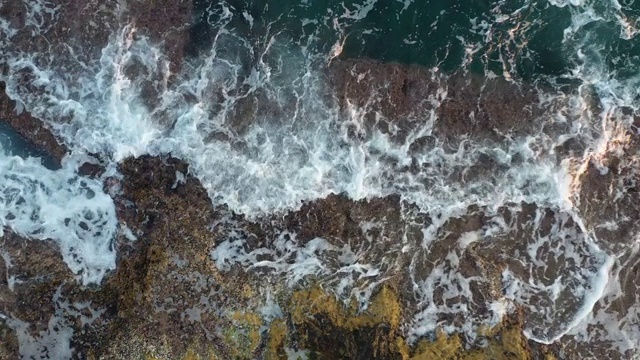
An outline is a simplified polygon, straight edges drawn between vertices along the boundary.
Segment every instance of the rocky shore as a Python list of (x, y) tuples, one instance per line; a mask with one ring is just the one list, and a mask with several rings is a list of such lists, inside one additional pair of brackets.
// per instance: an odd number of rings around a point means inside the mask
[[(138, 239), (132, 241), (123, 236), (118, 239), (118, 267), (99, 288), (80, 288), (54, 246), (47, 242), (22, 239), (7, 231), (2, 244), (4, 274), (0, 274), (0, 312), (9, 316), (2, 324), (3, 336), (0, 358), (17, 359), (20, 347), (37, 347), (51, 356), (65, 356), (67, 350), (51, 349), (52, 345), (68, 336), (74, 358), (127, 359), (176, 359), (183, 358), (242, 359), (284, 359), (295, 349), (308, 350), (325, 359), (428, 359), (437, 356), (441, 358), (531, 358), (536, 354), (551, 354), (546, 348), (527, 341), (521, 333), (522, 313), (506, 320), (499, 328), (489, 329), (484, 336), (490, 340), (489, 346), (467, 350), (461, 337), (439, 334), (435, 343), (424, 340), (412, 348), (403, 337), (402, 324), (406, 319), (410, 293), (403, 291), (403, 278), (376, 287), (367, 312), (358, 313), (357, 304), (345, 305), (310, 279), (305, 286), (290, 289), (282, 284), (272, 283), (266, 294), (261, 274), (239, 268), (221, 273), (209, 256), (221, 236), (209, 227), (223, 216), (236, 216), (221, 209), (214, 209), (203, 188), (191, 177), (174, 188), (177, 173), (187, 173), (186, 165), (174, 159), (144, 157), (125, 161), (120, 169), (123, 174), (122, 191), (116, 199), (119, 219), (129, 227)], [(395, 199), (383, 199), (357, 203), (337, 196), (310, 204), (304, 210), (287, 215), (286, 224), (270, 225), (240, 221), (257, 236), (252, 241), (259, 242), (269, 238), (260, 234), (276, 231), (281, 226), (297, 226), (302, 222), (301, 239), (309, 239), (319, 232), (336, 243), (356, 239), (360, 230), (350, 218), (358, 213), (376, 216), (392, 213), (398, 205)], [(269, 298), (281, 313), (269, 314), (264, 300)], [(318, 219), (316, 224), (304, 221), (310, 217)]]
[[(587, 355), (623, 359), (627, 354), (610, 353), (609, 344), (590, 344), (589, 350), (570, 335), (549, 346), (528, 340), (521, 331), (534, 315), (518, 307), (494, 327), (480, 329), (475, 340), (441, 330), (412, 342), (404, 331), (419, 307), (405, 269), (416, 266), (415, 274), (427, 276), (434, 268), (434, 262), (455, 251), (459, 258), (459, 273), (466, 277), (481, 276), (488, 281), (470, 283), (474, 301), (459, 299), (473, 314), (488, 314), (487, 302), (502, 298), (501, 272), (507, 267), (526, 273), (509, 255), (527, 249), (527, 225), (538, 205), (521, 203), (523, 211), (507, 215), (522, 226), (522, 233), (509, 239), (500, 237), (457, 251), (462, 234), (482, 229), (489, 221), (482, 207), (470, 207), (466, 213), (443, 224), (429, 253), (418, 261), (406, 249), (419, 249), (423, 240), (422, 226), (435, 220), (414, 210), (409, 217), (400, 215), (412, 207), (395, 196), (356, 201), (338, 193), (303, 205), (299, 210), (250, 220), (222, 206), (214, 207), (201, 183), (189, 173), (189, 164), (168, 155), (126, 159), (117, 166), (122, 178), (104, 176), (100, 167), (87, 164), (78, 171), (100, 179), (116, 204), (121, 229), (116, 240), (117, 268), (98, 286), (80, 287), (52, 243), (21, 238), (6, 228), (0, 242), (0, 359), (17, 359), (26, 351), (56, 358), (99, 359), (294, 359), (305, 350), (311, 359), (581, 359)], [(559, 129), (539, 129), (532, 120), (567, 104), (540, 101), (539, 88), (518, 86), (499, 77), (486, 81), (467, 73), (441, 77), (424, 68), (359, 59), (335, 59), (324, 73), (342, 111), (354, 106), (366, 110), (365, 122), (399, 137), (430, 112), (438, 118), (433, 135), (455, 147), (469, 135), (486, 142)], [(107, 42), (116, 13), (135, 22), (141, 33), (163, 43), (174, 74), (181, 68), (188, 43), (192, 4), (188, 0), (168, 2), (140, 1), (118, 12), (99, 2), (60, 1), (55, 1), (64, 11), (45, 38), (64, 39), (71, 33), (83, 33), (72, 46), (87, 52), (88, 63)], [(637, 219), (640, 203), (635, 179), (638, 115), (632, 112), (616, 115), (628, 120), (627, 142), (606, 151), (580, 174), (580, 208), (605, 248), (618, 251), (639, 232), (635, 220), (627, 227), (612, 229), (598, 225), (624, 218)], [(262, 248), (255, 261), (294, 261), (297, 255), (282, 250), (280, 240), (300, 251), (323, 245), (327, 250), (326, 273), (340, 268), (339, 248), (362, 254), (360, 262), (380, 265), (385, 281), (371, 281), (364, 277), (355, 279), (353, 289), (342, 289), (337, 279), (313, 274), (289, 283), (286, 271), (274, 271), (249, 264), (227, 263), (213, 252), (237, 233), (247, 241), (238, 251), (248, 254)], [(59, 161), (69, 152), (47, 127), (10, 99), (0, 81), (0, 118), (27, 139)], [(624, 310), (636, 302), (637, 262), (634, 254), (620, 261), (636, 265), (620, 270), (626, 295), (613, 306)], [(241, 118), (268, 106), (257, 95), (252, 106), (240, 105), (235, 114)], [(3, 4), (0, 13), (17, 24), (26, 21), (19, 10)], [(17, 47), (42, 46), (43, 39), (32, 41), (20, 33), (14, 40)], [(104, 23), (77, 22), (77, 18), (90, 13), (105, 13)], [(464, 314), (439, 317), (440, 324), (461, 324)], [(361, 223), (385, 222), (385, 231), (364, 231)], [(579, 154), (582, 149), (568, 141), (556, 151)], [(158, 101), (152, 85), (146, 97), (151, 108)], [(612, 201), (612, 193), (622, 181), (626, 192)], [(493, 170), (493, 164), (480, 164), (474, 173)], [(361, 311), (360, 298), (369, 298), (367, 310)], [(446, 80), (447, 97), (437, 92)], [(296, 233), (294, 240), (279, 236)], [(593, 103), (585, 111), (598, 111)], [(424, 147), (434, 139), (423, 138)], [(548, 219), (556, 214), (549, 208)], [(327, 243), (313, 242), (322, 237)], [(600, 171), (603, 163), (609, 171)]]

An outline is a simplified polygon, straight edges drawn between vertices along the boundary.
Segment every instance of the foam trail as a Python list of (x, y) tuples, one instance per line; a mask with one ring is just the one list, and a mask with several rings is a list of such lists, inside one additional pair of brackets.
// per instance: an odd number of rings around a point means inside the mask
[[(47, 323), (47, 328), (40, 331), (34, 334), (30, 324), (17, 318), (12, 315), (5, 315), (0, 312), (0, 320), (3, 320), (9, 327), (15, 331), (20, 349), (20, 354), (23, 359), (73, 359), (74, 351), (72, 344), (72, 340), (74, 333), (70, 319), (74, 318), (80, 322), (83, 326), (92, 324), (106, 309), (101, 309), (95, 310), (91, 307), (91, 303), (71, 303), (61, 295), (61, 287), (59, 287), (54, 294), (51, 301), (54, 305), (55, 311), (51, 316)], [(90, 316), (86, 316), (87, 312)]]
[[(169, 153), (191, 163), (190, 171), (201, 181), (214, 202), (251, 217), (298, 208), (304, 202), (343, 192), (355, 200), (398, 194), (427, 213), (453, 213), (473, 204), (481, 206), (496, 205), (495, 198), (555, 204), (558, 193), (555, 176), (559, 170), (554, 158), (543, 154), (556, 144), (534, 134), (499, 145), (467, 142), (455, 151), (445, 151), (442, 146), (415, 152), (411, 146), (413, 141), (432, 134), (433, 121), (418, 122), (404, 143), (399, 143), (389, 134), (363, 124), (364, 108), (344, 114), (330, 98), (321, 66), (325, 57), (307, 53), (289, 44), (287, 38), (270, 37), (266, 47), (257, 53), (244, 39), (224, 28), (216, 35), (211, 51), (181, 74), (175, 86), (165, 87), (169, 62), (157, 46), (144, 37), (134, 37), (135, 28), (127, 26), (111, 37), (97, 67), (79, 75), (78, 88), (96, 90), (79, 98), (72, 95), (76, 92), (55, 69), (44, 68), (31, 58), (19, 55), (9, 60), (8, 65), (14, 72), (26, 69), (35, 77), (32, 83), (43, 84), (46, 96), (35, 97), (14, 78), (7, 78), (7, 92), (13, 98), (24, 100), (27, 109), (46, 122), (70, 148), (106, 155), (116, 162), (128, 156)], [(457, 182), (456, 187), (447, 184), (455, 173), (477, 164), (487, 155), (509, 170), (497, 172), (491, 181)], [(159, 105), (154, 109), (146, 105), (145, 91), (148, 77), (160, 79), (156, 85), (161, 90)], [(360, 128), (364, 139), (354, 139), (349, 133), (349, 123)], [(131, 79), (127, 68), (150, 75)], [(420, 164), (419, 172), (414, 174), (406, 168), (413, 163)], [(582, 138), (577, 126), (576, 133), (554, 134)], [(57, 119), (66, 116), (70, 121), (61, 124)], [(252, 59), (259, 60), (250, 66), (245, 62)], [(357, 9), (368, 9), (374, 1)], [(525, 160), (515, 165), (515, 157)]]
[(522, 332), (528, 338), (537, 342), (549, 345), (554, 343), (575, 329), (584, 319), (588, 317), (593, 310), (595, 304), (600, 300), (604, 293), (609, 279), (609, 272), (611, 271), (614, 261), (614, 257), (608, 257), (597, 272), (597, 275), (590, 280), (589, 285), (594, 289), (589, 293), (585, 294), (582, 305), (577, 309), (575, 314), (571, 320), (563, 325), (564, 329), (553, 336), (548, 338), (540, 338), (527, 329)]

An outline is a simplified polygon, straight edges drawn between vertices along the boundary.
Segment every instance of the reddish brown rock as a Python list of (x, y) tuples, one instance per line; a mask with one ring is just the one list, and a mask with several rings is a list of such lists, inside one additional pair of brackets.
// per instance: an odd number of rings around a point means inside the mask
[[(622, 251), (634, 242), (640, 232), (640, 225), (637, 220), (640, 216), (640, 193), (639, 189), (640, 163), (638, 156), (640, 152), (640, 134), (634, 124), (634, 119), (640, 119), (640, 114), (623, 114), (622, 110), (613, 115), (611, 126), (617, 125), (612, 121), (618, 122), (618, 138), (611, 141), (608, 148), (596, 158), (590, 159), (585, 169), (579, 176), (580, 189), (579, 200), (577, 205), (586, 220), (588, 228), (594, 232), (604, 248), (614, 252)], [(630, 125), (626, 126), (621, 124), (625, 117)]]
[(165, 53), (169, 58), (171, 62), (170, 71), (174, 74), (178, 73), (184, 59), (186, 47), (189, 43), (189, 30), (193, 14), (193, 0), (174, 0), (176, 1), (166, 2), (159, 4), (154, 1), (132, 1), (128, 6), (126, 18), (133, 23), (142, 35), (146, 35), (155, 41), (162, 41), (163, 49)]
[[(490, 78), (471, 73), (459, 73), (447, 75), (414, 65), (388, 64), (373, 60), (356, 59), (335, 61), (331, 63), (326, 76), (337, 97), (340, 108), (345, 111), (351, 106), (365, 110), (367, 126), (376, 126), (385, 131), (391, 124), (400, 125), (400, 135), (428, 121), (433, 110), (436, 119), (434, 125), (434, 135), (447, 140), (457, 142), (464, 136), (480, 141), (501, 141), (506, 134), (515, 137), (542, 131), (541, 123), (538, 118), (551, 116), (565, 105), (561, 99), (542, 104), (538, 95), (542, 91), (554, 91), (547, 88), (538, 88), (527, 84), (510, 82), (501, 77)], [(377, 119), (376, 114), (382, 115), (382, 119)], [(560, 129), (547, 129), (551, 131)]]

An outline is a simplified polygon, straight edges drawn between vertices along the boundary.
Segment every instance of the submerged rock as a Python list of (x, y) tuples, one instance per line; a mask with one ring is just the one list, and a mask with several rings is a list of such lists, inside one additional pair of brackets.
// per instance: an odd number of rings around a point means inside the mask
[[(534, 134), (566, 131), (579, 116), (581, 111), (595, 111), (596, 98), (583, 109), (573, 109), (569, 95), (577, 90), (567, 86), (560, 91), (547, 86), (513, 82), (499, 76), (482, 75), (468, 72), (449, 74), (415, 65), (390, 64), (368, 59), (347, 59), (332, 62), (326, 71), (327, 80), (342, 110), (346, 112), (356, 110), (361, 113), (367, 126), (375, 126), (402, 139), (408, 131), (433, 121), (433, 136), (456, 145), (462, 139), (499, 142), (509, 138), (516, 138)], [(543, 121), (558, 114), (566, 115), (568, 122), (551, 126), (554, 122)], [(564, 91), (564, 96), (550, 97), (553, 93), (561, 95)]]

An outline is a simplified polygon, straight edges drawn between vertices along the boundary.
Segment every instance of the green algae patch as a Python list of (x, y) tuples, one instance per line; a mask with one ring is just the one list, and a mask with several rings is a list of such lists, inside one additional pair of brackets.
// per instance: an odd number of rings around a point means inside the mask
[(103, 358), (123, 360), (220, 360), (229, 358), (218, 355), (218, 351), (213, 347), (209, 345), (204, 345), (197, 342), (191, 344), (182, 352), (175, 352), (166, 338), (162, 340), (159, 345), (147, 342), (137, 337), (132, 337), (129, 343), (125, 343), (114, 352), (105, 357), (88, 356), (88, 359), (103, 359)]
[(493, 334), (489, 339), (488, 346), (468, 352), (462, 359), (474, 360), (489, 359), (503, 360), (516, 359), (529, 360), (532, 358), (531, 351), (528, 344), (528, 340), (523, 334), (522, 329), (524, 325), (524, 316), (521, 312), (517, 312), (511, 317), (506, 319), (499, 325), (492, 329), (491, 333)]
[(220, 358), (211, 352), (207, 355), (203, 356), (200, 356), (196, 350), (192, 349), (188, 349), (186, 353), (181, 358), (181, 360), (216, 360), (220, 359)]
[[(516, 359), (529, 360), (533, 358), (528, 341), (522, 333), (524, 316), (520, 311), (506, 318), (499, 325), (479, 330), (479, 336), (487, 340), (487, 346), (467, 349), (461, 337), (457, 334), (449, 335), (440, 330), (432, 341), (424, 339), (412, 347), (406, 341), (401, 332), (403, 310), (396, 292), (390, 286), (384, 286), (373, 296), (367, 309), (359, 313), (355, 305), (345, 306), (333, 295), (316, 286), (311, 288), (294, 292), (290, 299), (288, 308), (291, 322), (288, 330), (282, 321), (271, 326), (266, 359), (285, 359), (283, 346), (288, 341), (303, 349), (307, 349), (318, 359), (346, 359), (355, 358), (417, 360), (446, 359), (455, 360)], [(545, 359), (554, 359), (548, 353)]]
[(199, 355), (197, 351), (192, 349), (188, 349), (184, 355), (178, 357), (160, 356), (146, 355), (143, 360), (167, 360), (171, 359), (190, 360), (220, 360), (220, 357), (212, 353), (203, 356)]
[(230, 314), (230, 317), (233, 321), (233, 325), (224, 329), (224, 339), (231, 351), (231, 355), (235, 358), (240, 359), (252, 359), (260, 344), (262, 338), (260, 329), (263, 324), (263, 320), (261, 316), (256, 313), (249, 312), (235, 311)]
[(315, 315), (321, 315), (338, 327), (352, 330), (357, 328), (377, 326), (383, 323), (397, 331), (401, 321), (401, 307), (396, 293), (386, 286), (383, 286), (379, 292), (372, 299), (367, 309), (360, 314), (357, 314), (354, 305), (347, 309), (342, 304), (338, 302), (334, 295), (325, 292), (317, 286), (307, 290), (296, 291), (292, 296), (290, 306), (293, 324), (303, 324), (307, 322)]

